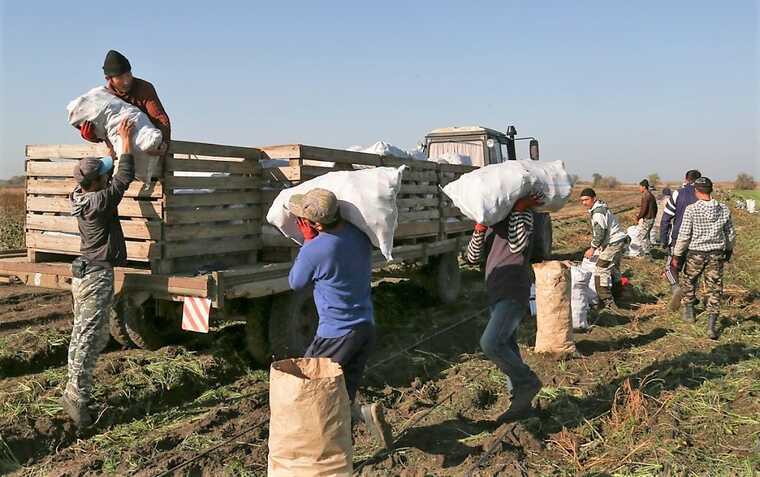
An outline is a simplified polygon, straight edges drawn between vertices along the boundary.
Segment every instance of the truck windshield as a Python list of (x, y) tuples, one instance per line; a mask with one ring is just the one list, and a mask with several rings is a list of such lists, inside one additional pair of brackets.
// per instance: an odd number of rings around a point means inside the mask
[(450, 142), (434, 142), (429, 145), (429, 157), (432, 158), (442, 157), (446, 158), (456, 154), (463, 156), (469, 159), (469, 164), (476, 166), (484, 166), (484, 160), (483, 141), (472, 141)]

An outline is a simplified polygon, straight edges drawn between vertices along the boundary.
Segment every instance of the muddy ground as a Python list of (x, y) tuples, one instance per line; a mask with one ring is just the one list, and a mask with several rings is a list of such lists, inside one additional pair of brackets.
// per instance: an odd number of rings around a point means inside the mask
[[(525, 321), (518, 335), (523, 355), (544, 382), (537, 415), (495, 430), (491, 420), (509, 405), (506, 378), (479, 353), (478, 340), (487, 319), (478, 317), (367, 373), (360, 399), (382, 401), (395, 432), (402, 435), (393, 453), (381, 453), (361, 426), (355, 429), (354, 463), (359, 475), (751, 475), (760, 470), (760, 301), (760, 218), (734, 210), (740, 245), (726, 272), (726, 300), (718, 342), (706, 338), (704, 314), (692, 326), (665, 309), (666, 286), (659, 276), (662, 260), (624, 259), (623, 272), (632, 280), (623, 297), (625, 313), (604, 315), (594, 330), (575, 336), (579, 357), (561, 360), (531, 353), (536, 322)], [(267, 371), (256, 366), (246, 353), (242, 325), (226, 327), (211, 338), (192, 338), (154, 352), (121, 348), (112, 342), (97, 364), (94, 395), (103, 408), (94, 429), (77, 436), (57, 403), (65, 380), (66, 355), (72, 316), (70, 295), (15, 285), (0, 285), (0, 473), (15, 475), (174, 475), (265, 475), (267, 450)], [(464, 295), (456, 305), (440, 306), (415, 280), (389, 279), (375, 286), (376, 317), (380, 334), (379, 347), (370, 366), (416, 340), (483, 308), (482, 275), (475, 269), (466, 269)], [(578, 257), (589, 237), (581, 209), (566, 209), (554, 232), (559, 256)], [(614, 206), (626, 209), (635, 203), (635, 193), (612, 195)], [(174, 471), (169, 470), (228, 440), (223, 446)], [(634, 210), (620, 214), (623, 223), (632, 224)]]

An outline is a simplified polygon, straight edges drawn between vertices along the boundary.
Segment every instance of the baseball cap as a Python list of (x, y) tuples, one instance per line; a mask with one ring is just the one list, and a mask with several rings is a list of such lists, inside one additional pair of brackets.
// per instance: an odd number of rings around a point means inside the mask
[(315, 188), (304, 194), (294, 194), (289, 201), (288, 208), (291, 213), (298, 217), (304, 218), (313, 222), (324, 224), (329, 224), (335, 221), (337, 217), (338, 207), (338, 202), (336, 197), (331, 191), (320, 188)]
[(91, 181), (100, 176), (110, 173), (113, 169), (113, 160), (109, 155), (101, 158), (84, 158), (79, 161), (74, 169), (74, 177), (78, 184), (82, 184), (85, 180)]
[(693, 184), (695, 188), (701, 192), (711, 192), (713, 189), (713, 182), (708, 178), (703, 176), (696, 179)]

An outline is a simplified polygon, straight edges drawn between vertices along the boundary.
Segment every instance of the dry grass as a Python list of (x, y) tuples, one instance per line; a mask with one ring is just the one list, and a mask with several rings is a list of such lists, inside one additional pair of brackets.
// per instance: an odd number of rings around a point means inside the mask
[(6, 187), (0, 189), (0, 250), (23, 248), (24, 244), (23, 221), (24, 223), (24, 189), (19, 187)]

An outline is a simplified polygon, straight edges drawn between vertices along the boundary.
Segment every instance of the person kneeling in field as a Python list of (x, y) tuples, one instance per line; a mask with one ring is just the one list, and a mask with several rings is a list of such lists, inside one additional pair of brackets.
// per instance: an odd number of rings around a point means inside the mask
[(392, 434), (379, 404), (357, 405), (354, 401), (366, 363), (375, 346), (376, 336), (371, 295), (372, 247), (370, 239), (354, 225), (340, 218), (337, 197), (326, 189), (315, 188), (304, 194), (296, 194), (290, 198), (288, 209), (297, 219), (298, 225), (304, 237), (304, 243), (289, 273), (289, 286), (296, 291), (314, 286), (313, 294), (319, 317), (317, 332), (304, 357), (327, 357), (341, 365), (352, 407), (352, 417), (364, 422), (378, 441), (387, 449), (392, 445)]
[(534, 238), (534, 216), (531, 209), (542, 204), (544, 196), (539, 192), (517, 200), (509, 215), (505, 219), (490, 227), (476, 223), (475, 230), (469, 243), (465, 258), (470, 264), (479, 264), (486, 256), (485, 276), (490, 318), (479, 343), (486, 356), (509, 378), (513, 386), (510, 407), (496, 419), (499, 424), (526, 416), (533, 410), (532, 401), (542, 387), (540, 379), (522, 359), (516, 337), (517, 330), (523, 318), (531, 312), (529, 306), (532, 275), (530, 261)]
[(700, 276), (704, 276), (704, 282), (707, 289), (706, 310), (708, 314), (708, 336), (712, 339), (718, 339), (716, 324), (719, 314), (722, 295), (724, 264), (730, 260), (736, 240), (736, 233), (733, 225), (729, 208), (711, 197), (713, 185), (709, 178), (701, 177), (693, 182), (697, 201), (685, 208), (677, 240), (674, 247), (672, 268), (679, 269), (681, 264), (685, 262), (683, 286), (683, 319), (688, 322), (694, 322), (694, 305), (696, 301), (696, 285)]
[(117, 207), (134, 177), (134, 161), (131, 153), (133, 124), (124, 119), (118, 128), (124, 147), (116, 175), (109, 181), (114, 164), (109, 156), (101, 159), (87, 158), (80, 160), (74, 170), (74, 177), (78, 184), (71, 195), (72, 216), (76, 217), (81, 238), (81, 256), (72, 263), (72, 282), (71, 287), (74, 303), (74, 321), (68, 353), (68, 381), (61, 400), (62, 407), (80, 429), (90, 426), (94, 422), (88, 406), (92, 391), (92, 380), (97, 358), (109, 340), (109, 323), (114, 294), (114, 266), (125, 265), (127, 258), (126, 246), (117, 211)]
[(619, 269), (622, 256), (628, 242), (628, 236), (623, 230), (614, 214), (605, 202), (598, 199), (594, 190), (589, 187), (581, 191), (580, 203), (588, 209), (591, 218), (592, 234), (591, 244), (584, 255), (588, 259), (598, 253), (598, 257), (594, 274), (595, 288), (600, 300), (600, 308), (612, 311), (619, 311), (613, 297), (612, 289), (614, 278), (620, 274)]

